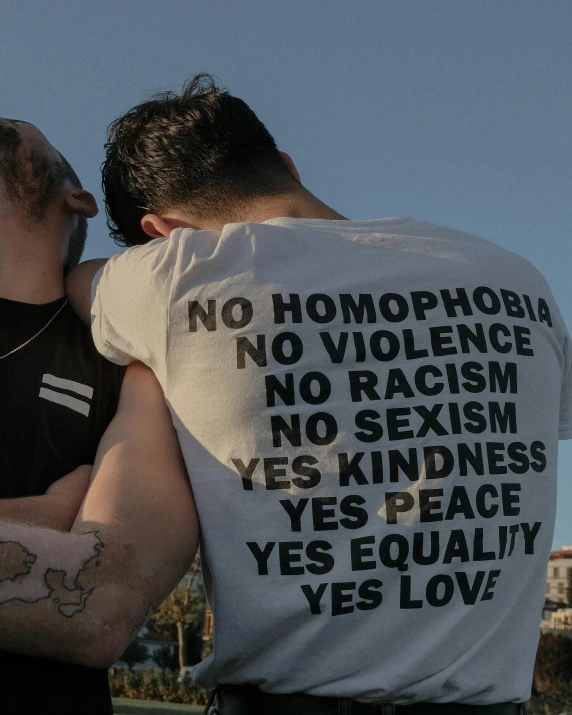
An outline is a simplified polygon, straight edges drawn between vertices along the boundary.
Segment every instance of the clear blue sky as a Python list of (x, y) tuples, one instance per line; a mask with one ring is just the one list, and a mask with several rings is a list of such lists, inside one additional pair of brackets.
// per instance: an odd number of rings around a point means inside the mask
[[(572, 329), (572, 134), (572, 3), (568, 0), (319, 0), (163, 0), (99, 0), (92, 2), (53, 0), (3, 0), (0, 21), (0, 66), (2, 93), (0, 114), (35, 122), (76, 168), (85, 185), (101, 197), (99, 173), (106, 127), (112, 119), (158, 89), (179, 89), (186, 77), (202, 70), (214, 73), (231, 92), (248, 102), (273, 133), (280, 147), (292, 155), (308, 188), (339, 211), (353, 219), (408, 215), (478, 234), (528, 258), (546, 275), (567, 323)], [(561, 443), (559, 508), (554, 545), (572, 544), (572, 442)], [(105, 256), (114, 251), (101, 214), (92, 224), (86, 257)]]

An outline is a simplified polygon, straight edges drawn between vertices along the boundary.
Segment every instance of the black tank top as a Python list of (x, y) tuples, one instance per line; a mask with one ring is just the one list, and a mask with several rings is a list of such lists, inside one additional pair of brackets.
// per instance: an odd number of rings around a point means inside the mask
[[(81, 464), (93, 464), (99, 441), (116, 410), (124, 370), (101, 357), (93, 344), (90, 331), (67, 304), (45, 330), (28, 344), (7, 357), (0, 359), (0, 498), (24, 497), (43, 494), (52, 483)], [(112, 713), (107, 671), (0, 651), (0, 712), (4, 715), (23, 712), (52, 713), (59, 715), (105, 715)], [(0, 355), (4, 355), (35, 335), (64, 304), (64, 297), (49, 304), (35, 305), (0, 299)]]

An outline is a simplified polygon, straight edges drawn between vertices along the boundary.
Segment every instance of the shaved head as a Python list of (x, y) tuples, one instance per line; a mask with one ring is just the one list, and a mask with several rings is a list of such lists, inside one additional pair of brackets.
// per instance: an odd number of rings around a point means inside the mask
[[(43, 134), (33, 125), (22, 120), (0, 119), (0, 196), (22, 213), (33, 223), (41, 223), (49, 208), (59, 195), (63, 185), (66, 181), (76, 188), (82, 188), (79, 178), (65, 158), (51, 145)], [(65, 268), (66, 272), (75, 266), (81, 258), (87, 234), (87, 220), (78, 216), (77, 225), (70, 238)]]
[(61, 187), (61, 166), (50, 149), (53, 149), (42, 134), (31, 124), (13, 120), (1, 120), (0, 125), (0, 177), (6, 198), (16, 207), (26, 214), (31, 221), (40, 222), (44, 216), (47, 209), (58, 194)]

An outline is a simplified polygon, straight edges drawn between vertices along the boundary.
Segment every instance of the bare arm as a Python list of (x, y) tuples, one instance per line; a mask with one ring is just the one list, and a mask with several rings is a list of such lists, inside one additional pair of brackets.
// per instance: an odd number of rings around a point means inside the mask
[(0, 638), (4, 649), (80, 663), (93, 667), (105, 667), (115, 662), (140, 627), (183, 576), (197, 551), (199, 532), (193, 499), (176, 436), (160, 387), (151, 371), (137, 362), (127, 369), (117, 413), (101, 441), (96, 459), (92, 483), (70, 534), (14, 524), (0, 523)]
[(66, 276), (65, 283), (65, 290), (71, 305), (75, 312), (85, 324), (90, 325), (91, 321), (91, 288), (93, 280), (98, 270), (104, 266), (108, 260), (101, 258), (88, 260), (79, 264)]
[(0, 520), (23, 522), (58, 530), (67, 531), (71, 529), (89, 485), (92, 468), (91, 465), (82, 465), (52, 484), (44, 495), (16, 498), (0, 499)]

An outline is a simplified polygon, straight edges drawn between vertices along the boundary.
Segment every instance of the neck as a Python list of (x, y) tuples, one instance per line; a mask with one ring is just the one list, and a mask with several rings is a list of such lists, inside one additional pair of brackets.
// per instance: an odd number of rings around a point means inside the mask
[(251, 205), (245, 213), (244, 221), (256, 223), (261, 223), (267, 220), (280, 217), (333, 220), (348, 220), (347, 218), (335, 211), (302, 187), (299, 192), (276, 197), (269, 197)]
[(64, 296), (64, 288), (61, 241), (55, 239), (56, 233), (44, 224), (38, 226), (20, 222), (11, 217), (1, 216), (0, 221), (0, 297), (16, 301), (34, 304), (48, 303)]

